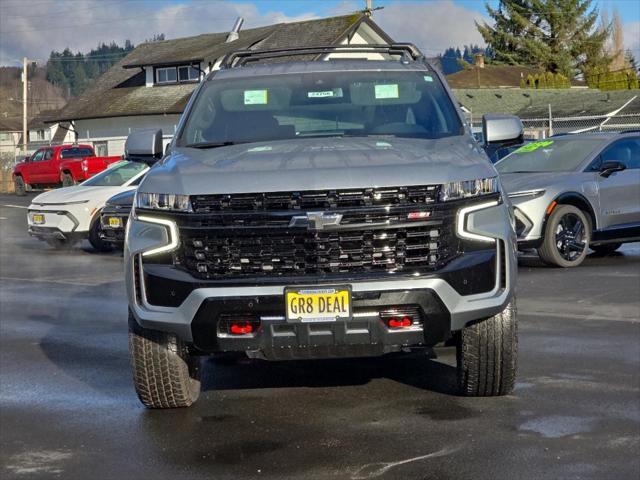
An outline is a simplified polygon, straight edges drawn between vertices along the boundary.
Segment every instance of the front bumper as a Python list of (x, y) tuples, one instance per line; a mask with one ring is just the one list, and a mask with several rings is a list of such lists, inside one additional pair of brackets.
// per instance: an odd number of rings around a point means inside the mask
[[(88, 232), (83, 232), (78, 230), (80, 224), (76, 216), (67, 210), (51, 209), (39, 209), (32, 206), (28, 210), (27, 219), (29, 236), (30, 235), (43, 240), (50, 238), (68, 240), (82, 238), (86, 237)], [(33, 214), (44, 215), (45, 222), (37, 225), (33, 220)]]
[[(430, 346), (448, 339), (452, 332), (460, 330), (473, 321), (489, 317), (503, 311), (513, 296), (516, 275), (515, 236), (508, 221), (507, 205), (499, 204), (468, 213), (466, 223), (469, 230), (479, 235), (489, 236), (495, 240), (484, 249), (463, 254), (436, 272), (419, 276), (375, 278), (301, 278), (298, 282), (315, 286), (348, 284), (352, 289), (354, 314), (351, 320), (317, 324), (286, 323), (283, 291), (292, 283), (275, 279), (239, 282), (198, 280), (172, 266), (146, 263), (142, 253), (171, 243), (171, 231), (163, 226), (134, 219), (129, 221), (125, 246), (125, 266), (127, 289), (131, 311), (140, 325), (146, 328), (171, 332), (205, 352), (240, 351), (273, 359), (339, 356), (373, 355), (415, 346)], [(392, 331), (382, 322), (379, 313), (386, 307), (410, 306), (420, 306), (423, 324), (412, 331)], [(261, 319), (260, 328), (250, 336), (229, 337), (221, 334), (217, 324), (224, 314), (250, 313)]]
[[(127, 224), (129, 214), (129, 210), (125, 210), (107, 207), (102, 210), (100, 217), (101, 227), (99, 235), (102, 240), (117, 246), (121, 246), (124, 245), (126, 224)], [(121, 226), (117, 227), (113, 226), (110, 220), (111, 218), (118, 219)]]

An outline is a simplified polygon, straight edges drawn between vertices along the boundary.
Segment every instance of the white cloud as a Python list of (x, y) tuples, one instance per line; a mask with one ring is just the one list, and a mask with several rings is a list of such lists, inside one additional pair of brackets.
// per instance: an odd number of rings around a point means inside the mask
[(450, 0), (434, 0), (418, 2), (395, 2), (388, 5), (382, 10), (374, 13), (374, 18), (379, 25), (397, 41), (409, 41), (414, 43), (429, 57), (442, 53), (446, 48), (474, 44), (484, 45), (484, 41), (475, 26), (474, 21), (482, 21), (487, 19), (476, 11), (465, 8), (462, 4), (457, 4)]
[(108, 43), (114, 41), (121, 45), (128, 39), (137, 44), (159, 33), (164, 33), (167, 39), (230, 30), (237, 15), (245, 18), (244, 29), (270, 24), (314, 18), (317, 14), (310, 12), (295, 16), (288, 16), (282, 12), (268, 12), (262, 15), (254, 4), (213, 1), (201, 1), (176, 3), (121, 0), (36, 0), (32, 2), (21, 0), (1, 0), (0, 5), (0, 65), (16, 65), (24, 56), (45, 61), (52, 50), (60, 51), (67, 47), (74, 51), (86, 52), (103, 42)]

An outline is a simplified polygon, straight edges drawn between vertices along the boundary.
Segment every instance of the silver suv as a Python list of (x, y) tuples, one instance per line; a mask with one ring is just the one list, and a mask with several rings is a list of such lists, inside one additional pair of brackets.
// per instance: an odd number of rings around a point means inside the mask
[(542, 260), (551, 266), (574, 267), (582, 263), (590, 249), (599, 254), (612, 253), (624, 243), (640, 240), (640, 133), (601, 133), (559, 136), (527, 144), (496, 164), (506, 191), (514, 206), (519, 249), (536, 248)]
[[(129, 305), (130, 352), (137, 394), (147, 408), (187, 407), (199, 397), (202, 356), (237, 351), (253, 358), (273, 360), (368, 356), (430, 348), (442, 342), (457, 345), (459, 382), (462, 394), (480, 396), (503, 395), (512, 391), (516, 373), (517, 339), (514, 291), (516, 273), (515, 238), (510, 211), (493, 166), (475, 140), (442, 76), (430, 66), (414, 46), (405, 44), (364, 47), (333, 46), (280, 51), (247, 51), (232, 53), (194, 92), (170, 146), (139, 186), (127, 230), (124, 256)], [(132, 132), (125, 149), (129, 158), (148, 162), (162, 156), (161, 131)], [(485, 117), (485, 141), (508, 144), (522, 140), (522, 124), (516, 117)], [(291, 61), (296, 55), (307, 55), (308, 61)]]

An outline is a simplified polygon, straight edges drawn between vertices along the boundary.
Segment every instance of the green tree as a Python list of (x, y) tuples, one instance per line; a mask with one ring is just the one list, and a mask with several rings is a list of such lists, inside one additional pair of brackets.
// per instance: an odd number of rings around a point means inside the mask
[(512, 64), (532, 64), (546, 71), (559, 72), (568, 77), (572, 76), (578, 71), (585, 72), (604, 56), (604, 44), (610, 32), (610, 27), (597, 28), (598, 10), (592, 7), (593, 0), (501, 0), (496, 10), (487, 5), (487, 10), (493, 21), (493, 26), (486, 23), (476, 25), (488, 46), (494, 51), (496, 61), (501, 61)]

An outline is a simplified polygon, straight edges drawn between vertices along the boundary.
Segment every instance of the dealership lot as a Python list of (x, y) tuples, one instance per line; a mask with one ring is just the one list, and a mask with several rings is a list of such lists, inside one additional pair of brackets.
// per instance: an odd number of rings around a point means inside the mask
[(127, 353), (126, 303), (120, 254), (95, 254), (87, 243), (71, 251), (55, 251), (26, 235), (26, 199), (0, 194), (0, 477), (5, 478), (304, 478), (638, 478), (640, 474), (640, 258), (640, 244), (625, 245), (615, 257), (588, 258), (581, 268), (566, 270), (543, 268), (535, 257), (522, 259), (519, 278), (520, 374), (514, 395), (503, 398), (464, 398), (454, 395), (454, 351), (444, 348), (436, 361), (421, 355), (375, 359), (270, 364), (258, 361), (207, 363), (202, 397), (190, 410), (148, 411), (140, 406), (132, 386)]

